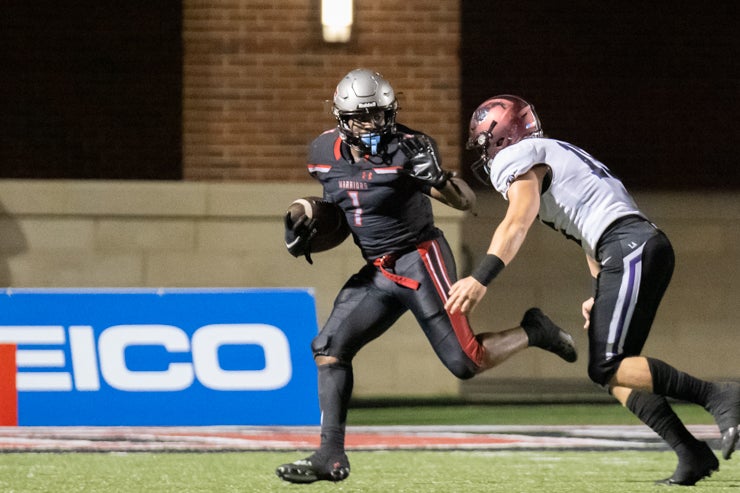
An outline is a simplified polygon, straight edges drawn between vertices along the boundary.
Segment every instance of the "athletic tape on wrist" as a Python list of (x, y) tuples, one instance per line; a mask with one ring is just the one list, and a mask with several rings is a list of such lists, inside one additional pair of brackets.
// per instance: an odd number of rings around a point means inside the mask
[(491, 254), (487, 254), (485, 257), (470, 275), (483, 285), (486, 286), (504, 269), (505, 265), (503, 261), (498, 256)]

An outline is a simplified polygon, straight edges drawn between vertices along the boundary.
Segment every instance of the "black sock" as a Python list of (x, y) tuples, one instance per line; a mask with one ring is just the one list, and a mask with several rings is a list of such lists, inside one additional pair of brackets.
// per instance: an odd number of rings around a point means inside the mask
[(328, 459), (333, 459), (336, 455), (344, 454), (345, 431), (348, 406), (353, 386), (353, 373), (351, 364), (333, 363), (318, 366), (318, 379), (319, 401), (322, 414), (320, 451), (322, 455), (326, 455)]
[(696, 439), (687, 429), (672, 409), (665, 397), (644, 391), (633, 390), (627, 400), (626, 407), (637, 417), (665, 440), (672, 449), (678, 453), (679, 457), (697, 443)]
[(713, 387), (712, 383), (694, 377), (686, 373), (680, 371), (660, 360), (651, 358), (647, 358), (648, 364), (652, 375), (653, 385), (653, 393), (701, 405), (705, 407), (709, 396)]
[(546, 329), (544, 314), (538, 308), (533, 308), (526, 311), (520, 324), (520, 325), (527, 335), (528, 341), (528, 346), (533, 347), (546, 348), (550, 343), (550, 333)]

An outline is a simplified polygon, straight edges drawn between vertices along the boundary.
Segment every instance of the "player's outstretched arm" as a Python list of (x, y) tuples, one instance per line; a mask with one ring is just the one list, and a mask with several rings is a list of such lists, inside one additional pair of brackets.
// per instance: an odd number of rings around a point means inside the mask
[(449, 206), (459, 210), (473, 210), (476, 202), (476, 194), (464, 180), (452, 175), (441, 189), (432, 188), (430, 193), (432, 197)]
[(539, 194), (542, 176), (536, 170), (530, 170), (512, 183), (508, 191), (509, 206), (505, 217), (495, 230), (486, 256), (480, 264), (474, 271), (472, 275), (458, 281), (451, 287), (445, 307), (448, 312), (453, 313), (460, 312), (466, 315), (470, 313), (485, 295), (487, 286), (506, 265), (511, 262), (519, 250), (525, 239), (531, 225), (534, 221), (539, 211)]

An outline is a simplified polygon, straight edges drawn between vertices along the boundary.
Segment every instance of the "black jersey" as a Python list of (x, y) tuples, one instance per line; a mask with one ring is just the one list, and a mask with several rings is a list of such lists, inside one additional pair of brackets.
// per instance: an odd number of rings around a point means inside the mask
[(349, 147), (341, 138), (337, 129), (326, 131), (311, 143), (308, 160), (308, 172), (322, 183), (325, 199), (340, 206), (344, 211), (355, 242), (360, 248), (364, 257), (371, 260), (386, 254), (404, 252), (414, 249), (420, 243), (437, 237), (439, 233), (434, 226), (431, 202), (429, 197), (430, 185), (413, 178), (403, 171), (407, 158), (398, 147), (399, 138), (420, 133), (398, 124), (398, 133), (389, 142), (384, 153), (380, 155), (367, 156), (354, 163)]

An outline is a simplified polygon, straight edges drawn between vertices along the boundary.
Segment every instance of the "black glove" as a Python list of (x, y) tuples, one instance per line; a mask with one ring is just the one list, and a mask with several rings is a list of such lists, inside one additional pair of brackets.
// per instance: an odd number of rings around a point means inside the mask
[(404, 168), (410, 175), (417, 179), (428, 183), (435, 188), (441, 189), (449, 179), (450, 174), (442, 169), (440, 164), (436, 147), (432, 140), (426, 135), (420, 134), (403, 140), (399, 143), (399, 147), (406, 156), (408, 160)]
[(311, 252), (311, 241), (318, 231), (315, 226), (316, 218), (310, 219), (305, 214), (300, 217), (293, 223), (290, 212), (287, 212), (284, 218), (285, 228), (285, 243), (289, 253), (296, 257), (304, 255), (309, 264), (313, 264), (310, 254)]

